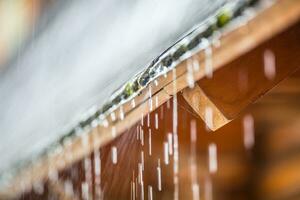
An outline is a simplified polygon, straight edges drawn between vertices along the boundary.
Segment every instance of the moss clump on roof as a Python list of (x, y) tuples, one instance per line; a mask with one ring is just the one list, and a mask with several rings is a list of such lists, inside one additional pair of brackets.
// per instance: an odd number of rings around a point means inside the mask
[(184, 44), (182, 45), (175, 51), (173, 55), (173, 59), (175, 60), (179, 59), (182, 55), (186, 53), (188, 50), (187, 46)]
[(223, 10), (217, 17), (217, 25), (219, 28), (223, 27), (227, 24), (229, 23), (232, 18), (232, 14), (231, 12), (227, 10)]

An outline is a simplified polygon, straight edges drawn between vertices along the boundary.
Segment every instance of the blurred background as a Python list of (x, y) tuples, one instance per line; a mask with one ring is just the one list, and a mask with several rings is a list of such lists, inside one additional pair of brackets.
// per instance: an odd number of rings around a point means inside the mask
[[(203, 122), (179, 93), (178, 98), (179, 172), (179, 199), (197, 199), (193, 195), (197, 194), (199, 200), (239, 200), (250, 199), (273, 200), (300, 200), (300, 71), (298, 70), (275, 87), (231, 122), (215, 132), (209, 131)], [(49, 179), (36, 183), (30, 191), (22, 194), (19, 199), (142, 199), (141, 194), (147, 199), (174, 199), (173, 168), (173, 156), (165, 157), (165, 143), (172, 142), (169, 138), (172, 131), (173, 121), (173, 104), (172, 98), (114, 140), (108, 144), (96, 150), (87, 157), (58, 173), (58, 177), (54, 181)], [(35, 45), (35, 39), (46, 30), (52, 18), (56, 16), (58, 11), (67, 6), (70, 1), (38, 0), (0, 0), (0, 73), (4, 74), (9, 66), (15, 66), (20, 56), (31, 46)], [(246, 65), (250, 67), (254, 66), (263, 65), (263, 52), (267, 49), (276, 52), (276, 58), (285, 57), (286, 66), (291, 62), (298, 62), (300, 67), (300, 58), (289, 58), (285, 53), (294, 49), (289, 49), (289, 44), (281, 45), (275, 49), (273, 44), (282, 44), (291, 37), (300, 33), (300, 26), (299, 22), (268, 41), (258, 46), (252, 51), (228, 64), (228, 66)], [(142, 60), (132, 62), (126, 59), (125, 69), (132, 63), (139, 64), (147, 63), (151, 58), (171, 43), (176, 38), (184, 32), (172, 26), (176, 31), (169, 40), (167, 34), (160, 40), (146, 48), (142, 53), (147, 54)], [(242, 93), (246, 91), (248, 76), (247, 71), (241, 71), (235, 78), (238, 83), (234, 89)], [(140, 162), (143, 162), (143, 189), (137, 186), (140, 181)], [(130, 70), (118, 83), (122, 83), (127, 78), (137, 72), (139, 68)], [(78, 105), (83, 102), (83, 110), (96, 99), (92, 94), (92, 100), (78, 101)], [(121, 84), (115, 83), (104, 92), (104, 96), (111, 93), (114, 87)], [(64, 120), (59, 127), (51, 118), (53, 124), (49, 127), (59, 128), (68, 123)], [(112, 159), (114, 146), (117, 150), (117, 165)], [(81, 58), (88, 62), (89, 58), (97, 60), (98, 55)], [(86, 69), (94, 69), (94, 64), (92, 60)], [(147, 35), (139, 37), (139, 42), (143, 41)], [(132, 50), (141, 45), (137, 42), (131, 49)], [(99, 160), (101, 161), (100, 170), (96, 170)], [(86, 48), (82, 45), (83, 50), (96, 50), (93, 48)], [(105, 53), (110, 55), (116, 52), (112, 50)], [(94, 42), (87, 39), (87, 46)], [(7, 152), (1, 151), (1, 158)], [(193, 130), (198, 135), (194, 139)], [(77, 55), (69, 53), (65, 50), (66, 55)], [(44, 133), (41, 138), (50, 136)], [(74, 12), (71, 16), (76, 16), (76, 8)], [(183, 25), (186, 20), (180, 18)], [(112, 76), (121, 72), (117, 70)], [(88, 72), (84, 78), (89, 79)], [(133, 59), (139, 59), (137, 54)], [(7, 119), (2, 119), (3, 125)], [(91, 85), (98, 83), (91, 81)], [(217, 0), (214, 5), (219, 5)], [(95, 92), (94, 87), (90, 92)], [(159, 46), (155, 49), (155, 43)], [(80, 64), (85, 63), (81, 59)], [(86, 96), (84, 92), (80, 95)]]

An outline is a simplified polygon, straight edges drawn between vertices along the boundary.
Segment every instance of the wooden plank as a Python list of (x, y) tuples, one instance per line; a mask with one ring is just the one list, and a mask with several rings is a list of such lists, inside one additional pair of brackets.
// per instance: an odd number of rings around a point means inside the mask
[(201, 88), (197, 85), (192, 89), (187, 88), (183, 90), (183, 95), (185, 99), (194, 110), (203, 120), (208, 128), (214, 131), (231, 121), (231, 120), (227, 119), (219, 109), (210, 100), (205, 94)]
[[(248, 54), (241, 57), (233, 62), (230, 63), (214, 73), (214, 77), (211, 79), (205, 78), (197, 82), (204, 92), (217, 107), (221, 110), (224, 115), (230, 119), (234, 118), (237, 114), (251, 103), (252, 103), (281, 81), (299, 68), (300, 58), (300, 25), (297, 25), (288, 31), (265, 43), (255, 50)], [(268, 53), (268, 52), (275, 55), (276, 69), (276, 74), (272, 79), (268, 79), (264, 71), (263, 55)], [(272, 57), (264, 59), (273, 59)]]
[[(299, 68), (300, 58), (300, 23), (289, 30), (262, 44), (253, 51), (242, 56), (218, 70), (214, 72), (213, 78), (208, 78), (206, 77), (198, 81), (198, 86), (193, 90), (184, 90), (184, 95), (186, 99), (201, 117), (204, 118), (204, 112), (198, 111), (206, 108), (202, 106), (209, 106), (213, 107), (214, 113), (214, 123), (210, 125), (212, 126), (212, 131), (224, 125), (237, 116), (241, 111), (254, 102), (288, 76)], [(209, 102), (208, 104), (203, 102)]]

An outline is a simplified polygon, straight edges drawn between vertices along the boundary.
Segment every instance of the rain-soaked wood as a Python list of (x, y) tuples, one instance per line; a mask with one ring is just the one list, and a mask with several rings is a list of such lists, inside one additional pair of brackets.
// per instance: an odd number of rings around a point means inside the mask
[[(221, 127), (229, 122), (230, 122), (230, 120), (226, 118), (223, 114), (214, 104), (205, 94), (201, 88), (197, 85), (192, 89), (187, 88), (183, 90), (183, 95), (185, 99), (194, 110), (202, 119), (206, 124), (206, 126), (210, 129), (214, 131)], [(207, 116), (210, 111), (212, 116)]]
[[(23, 169), (15, 178), (8, 187), (0, 189), (0, 197), (5, 199), (15, 196), (23, 191), (25, 185), (21, 185), (22, 180), (29, 184), (25, 188), (29, 188), (32, 183), (47, 178), (50, 167), (51, 165), (51, 170), (61, 170), (84, 157), (95, 149), (106, 144), (114, 138), (112, 134), (112, 127), (116, 127), (116, 135), (120, 134), (140, 120), (142, 112), (145, 115), (150, 112), (148, 104), (147, 98), (134, 108), (126, 110), (124, 120), (117, 119), (117, 121), (113, 122), (107, 127), (99, 126), (95, 128), (86, 135), (88, 141), (93, 141), (93, 145), (88, 146), (88, 148), (83, 148), (81, 138), (77, 137), (73, 139), (66, 145), (62, 147), (62, 151), (58, 154), (47, 157), (43, 157), (28, 167)], [(213, 71), (217, 70), (229, 62), (244, 54), (268, 39), (291, 26), (297, 22), (300, 16), (300, 2), (297, 0), (283, 0), (277, 2), (271, 7), (259, 14), (247, 24), (227, 33), (220, 38), (221, 46), (213, 48), (213, 54), (212, 58), (213, 66)], [(167, 101), (171, 96), (187, 87), (186, 75), (187, 77), (186, 62), (183, 62), (176, 67), (176, 76), (173, 77), (171, 72), (167, 74), (166, 80), (158, 83), (160, 88), (154, 89), (158, 92), (152, 97), (152, 101), (155, 102), (155, 96), (159, 97), (159, 102), (158, 106)], [(200, 66), (204, 66), (205, 58), (203, 51), (201, 51), (192, 58), (199, 60)], [(201, 69), (194, 73), (194, 79), (198, 80), (204, 77), (204, 71)], [(173, 88), (174, 79), (177, 87)], [(72, 157), (68, 157), (71, 151)]]
[[(194, 89), (185, 89), (183, 92), (185, 99), (189, 102), (191, 106), (200, 116), (205, 122), (205, 111), (206, 107), (211, 107), (213, 112), (212, 123), (206, 123), (213, 131), (221, 127), (233, 119), (243, 110), (275, 86), (281, 81), (299, 68), (300, 58), (300, 23), (292, 28), (278, 35), (274, 38), (264, 43), (256, 48), (252, 51), (242, 56), (230, 63), (215, 71), (212, 78), (204, 78), (199, 80)], [(264, 59), (270, 59), (275, 63), (265, 67)], [(268, 76), (265, 72), (268, 67), (272, 68), (268, 70), (274, 70), (275, 73)], [(269, 54), (264, 57), (264, 54)]]

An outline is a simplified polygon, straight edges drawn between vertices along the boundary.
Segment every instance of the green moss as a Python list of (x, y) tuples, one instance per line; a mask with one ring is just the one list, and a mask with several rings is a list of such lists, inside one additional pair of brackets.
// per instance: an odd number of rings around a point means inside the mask
[(135, 92), (138, 91), (140, 88), (140, 86), (137, 79), (133, 82), (132, 88), (134, 93)]
[(175, 51), (173, 55), (173, 59), (176, 60), (180, 58), (185, 52), (186, 54), (187, 49), (188, 50), (186, 45), (183, 45), (181, 46)]
[(230, 21), (232, 17), (232, 13), (230, 11), (226, 10), (222, 11), (217, 17), (217, 26), (219, 27), (223, 27)]
[(129, 83), (127, 83), (123, 92), (125, 97), (126, 98), (132, 95), (134, 91), (133, 89), (133, 85), (130, 81)]

